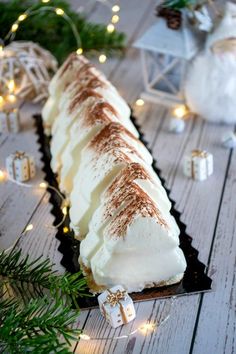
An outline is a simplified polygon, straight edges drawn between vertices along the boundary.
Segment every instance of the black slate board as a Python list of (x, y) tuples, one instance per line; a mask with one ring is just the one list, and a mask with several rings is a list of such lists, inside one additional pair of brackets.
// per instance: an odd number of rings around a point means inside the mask
[[(186, 234), (186, 225), (180, 220), (181, 214), (175, 208), (175, 202), (170, 198), (172, 205), (171, 213), (174, 217), (180, 229), (180, 247), (183, 251), (187, 262), (187, 268), (181, 282), (177, 284), (173, 285), (156, 288), (146, 289), (138, 293), (132, 293), (131, 296), (134, 301), (144, 301), (167, 297), (191, 294), (195, 293), (204, 292), (211, 290), (212, 281), (205, 273), (206, 266), (198, 260), (198, 251), (191, 246), (192, 238)], [(79, 246), (80, 242), (74, 239), (73, 232), (63, 233), (63, 227), (69, 226), (69, 216), (58, 229), (56, 236), (60, 243), (58, 249), (63, 255), (61, 262), (68, 272), (74, 273), (80, 270), (80, 266), (78, 262), (79, 252)], [(50, 139), (44, 135), (41, 115), (34, 115), (38, 137), (38, 141), (42, 155), (41, 159), (44, 165), (43, 169), (46, 175), (45, 180), (51, 185), (58, 189), (58, 185), (55, 174), (51, 171), (50, 164), (51, 157), (50, 150)], [(53, 190), (49, 189), (50, 197), (50, 203), (53, 205), (51, 211), (55, 218), (55, 225), (59, 223), (62, 219), (61, 204), (61, 200)], [(79, 298), (78, 302), (81, 309), (93, 308), (98, 306), (97, 297), (93, 297)], [(147, 144), (134, 117), (131, 118), (133, 122), (140, 134), (140, 139), (147, 148)], [(157, 167), (155, 159), (153, 167), (165, 188), (165, 181), (161, 176), (161, 172)], [(167, 196), (171, 193), (166, 187)]]

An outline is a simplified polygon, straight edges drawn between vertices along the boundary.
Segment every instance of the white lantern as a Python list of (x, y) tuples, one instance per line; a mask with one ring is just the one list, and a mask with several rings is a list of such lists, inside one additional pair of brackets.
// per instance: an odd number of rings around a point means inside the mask
[(145, 90), (141, 95), (142, 98), (156, 103), (160, 103), (169, 106), (174, 106), (177, 104), (184, 104), (183, 86), (187, 62), (192, 59), (199, 50), (201, 41), (198, 34), (194, 31), (183, 12), (182, 24), (179, 30), (174, 30), (167, 27), (166, 21), (162, 18), (158, 18), (157, 23), (148, 29), (141, 38), (138, 39), (133, 45), (141, 50), (142, 69), (143, 73)]

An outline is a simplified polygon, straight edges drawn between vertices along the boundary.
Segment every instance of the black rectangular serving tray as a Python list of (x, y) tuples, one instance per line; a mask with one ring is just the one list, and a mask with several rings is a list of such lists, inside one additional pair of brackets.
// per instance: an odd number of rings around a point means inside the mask
[[(165, 181), (161, 176), (161, 171), (158, 169), (156, 161), (154, 159), (153, 167), (160, 179), (172, 204), (171, 213), (174, 217), (180, 229), (180, 246), (186, 258), (187, 266), (184, 276), (181, 282), (173, 285), (146, 289), (140, 292), (130, 294), (134, 302), (151, 300), (168, 297), (192, 294), (211, 290), (212, 280), (205, 273), (206, 266), (198, 260), (198, 251), (191, 245), (192, 239), (186, 232), (186, 225), (180, 220), (181, 214), (175, 208), (175, 203), (169, 196), (170, 192), (165, 186)], [(74, 238), (73, 231), (67, 233), (63, 233), (63, 229), (66, 225), (69, 229), (69, 217), (67, 217), (63, 224), (57, 228), (56, 238), (61, 241), (58, 249), (62, 254), (62, 258), (61, 263), (69, 273), (74, 273), (80, 271), (80, 266), (78, 261), (79, 253), (79, 248), (80, 242)], [(51, 156), (50, 149), (50, 138), (44, 135), (41, 114), (34, 115), (38, 138), (38, 142), (40, 146), (40, 151), (42, 155), (41, 159), (43, 163), (43, 169), (46, 175), (45, 180), (52, 186), (58, 189), (58, 185), (56, 176), (52, 171), (50, 165)], [(49, 200), (52, 206), (51, 212), (55, 218), (54, 225), (56, 225), (62, 220), (61, 201), (57, 193), (51, 189), (47, 189), (51, 196)], [(98, 307), (97, 295), (90, 297), (82, 297), (78, 298), (78, 303), (81, 309), (86, 309)], [(140, 134), (140, 139), (148, 149), (151, 152), (134, 117), (131, 117), (132, 121)]]

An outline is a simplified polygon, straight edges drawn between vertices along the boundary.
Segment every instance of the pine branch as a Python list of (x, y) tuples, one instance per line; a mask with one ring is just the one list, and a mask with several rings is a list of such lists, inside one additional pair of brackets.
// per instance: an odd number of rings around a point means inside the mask
[[(61, 17), (51, 13), (44, 12), (29, 18), (21, 24), (17, 32), (16, 40), (31, 40), (38, 43), (53, 53), (60, 62), (71, 52), (77, 49), (76, 41), (69, 26)], [(82, 15), (75, 13), (66, 1), (62, 0), (50, 0), (50, 6), (60, 7), (71, 17), (77, 28), (81, 38), (84, 52), (90, 53), (102, 51), (108, 55), (117, 54), (121, 53), (124, 48), (125, 35), (116, 31), (112, 33), (107, 33), (106, 25), (89, 23)], [(45, 5), (39, 0), (36, 2), (32, 0), (12, 0), (6, 2), (4, 1), (0, 2), (0, 37), (4, 38), (11, 26), (19, 16), (28, 8), (34, 4), (36, 9)]]
[[(34, 261), (30, 261), (28, 256), (23, 258), (21, 250), (13, 250), (8, 253), (4, 251), (0, 254), (0, 352), (12, 354), (18, 354), (32, 352), (39, 354), (56, 353), (70, 353), (68, 346), (71, 340), (78, 340), (78, 335), (82, 332), (78, 329), (73, 329), (72, 326), (79, 313), (78, 304), (76, 310), (71, 310), (71, 298), (76, 305), (76, 299), (78, 296), (89, 296), (86, 292), (86, 282), (81, 273), (58, 275), (53, 271), (49, 260), (42, 260), (41, 257)], [(51, 296), (45, 296), (45, 290), (49, 291)]]
[(191, 7), (196, 5), (198, 1), (199, 0), (166, 0), (163, 2), (163, 6), (169, 8), (171, 8), (175, 10), (180, 10), (182, 9)]
[[(73, 311), (61, 301), (52, 302), (45, 297), (41, 299), (36, 299), (32, 300), (22, 308), (21, 308), (17, 300), (6, 300), (2, 297), (0, 300), (0, 351), (6, 353), (18, 354), (32, 352), (40, 354), (53, 353), (70, 353), (68, 346), (71, 340), (78, 340), (78, 336), (81, 332), (80, 330), (71, 328), (77, 316), (77, 312)], [(63, 340), (59, 340), (60, 336), (61, 336)]]
[(45, 289), (48, 289), (53, 297), (58, 298), (65, 296), (68, 302), (72, 299), (75, 304), (77, 304), (76, 299), (79, 296), (88, 296), (87, 289), (86, 279), (82, 277), (81, 272), (73, 274), (66, 273), (62, 275), (57, 275), (55, 271), (53, 271), (49, 260), (42, 260), (41, 257), (33, 261), (29, 261), (29, 256), (22, 257), (21, 250), (13, 250), (9, 253), (5, 252), (0, 253), (0, 285), (5, 286), (5, 290), (9, 292), (9, 285), (15, 294), (17, 291), (25, 302), (30, 297), (42, 296)]

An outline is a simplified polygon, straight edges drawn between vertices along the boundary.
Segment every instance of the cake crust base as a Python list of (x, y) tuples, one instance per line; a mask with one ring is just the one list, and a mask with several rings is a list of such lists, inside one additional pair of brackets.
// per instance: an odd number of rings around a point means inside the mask
[[(80, 256), (79, 258), (79, 263), (83, 274), (86, 278), (87, 280), (87, 284), (90, 290), (93, 294), (96, 294), (101, 293), (107, 289), (107, 286), (98, 284), (95, 282), (91, 269), (85, 266), (82, 261)], [(163, 281), (156, 283), (154, 282), (145, 284), (144, 289), (146, 288), (161, 287), (172, 285), (179, 283), (183, 278), (184, 274), (182, 273), (181, 273), (165, 281)]]

